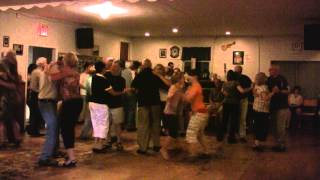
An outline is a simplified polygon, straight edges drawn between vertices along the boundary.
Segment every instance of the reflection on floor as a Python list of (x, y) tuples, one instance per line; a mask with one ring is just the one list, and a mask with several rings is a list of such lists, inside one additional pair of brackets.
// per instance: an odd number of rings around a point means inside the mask
[[(258, 179), (320, 179), (320, 135), (310, 131), (304, 130), (288, 137), (288, 152), (284, 153), (275, 153), (268, 149), (262, 153), (253, 152), (250, 147), (251, 140), (246, 144), (225, 145), (223, 157), (214, 157), (208, 160), (200, 160), (193, 162), (186, 161), (178, 156), (172, 161), (166, 161), (161, 158), (160, 154), (155, 153), (147, 156), (137, 155), (135, 151), (137, 147), (135, 139), (136, 133), (124, 133), (124, 141), (125, 152), (120, 152), (112, 151), (105, 154), (93, 154), (91, 151), (92, 141), (77, 141), (76, 148), (78, 159), (78, 167), (73, 169), (51, 168), (40, 168), (35, 164), (45, 137), (35, 138), (25, 137), (24, 143), (20, 149), (16, 150), (9, 148), (0, 151), (0, 179), (61, 179), (65, 180), (70, 179), (84, 180), (95, 179), (101, 180), (105, 179), (112, 180), (138, 180), (143, 179), (162, 180), (199, 179), (203, 180), (228, 179), (234, 180), (241, 179), (245, 180)], [(209, 136), (206, 141), (210, 146), (213, 153), (216, 147), (215, 137)], [(267, 144), (272, 145), (271, 137)]]

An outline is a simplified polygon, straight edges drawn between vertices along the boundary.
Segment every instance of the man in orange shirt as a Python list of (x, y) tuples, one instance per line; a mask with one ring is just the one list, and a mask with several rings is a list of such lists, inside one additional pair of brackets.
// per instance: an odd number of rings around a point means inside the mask
[(204, 141), (204, 131), (207, 124), (208, 118), (208, 114), (207, 109), (203, 101), (203, 97), (202, 88), (199, 82), (198, 83), (198, 78), (196, 70), (192, 70), (188, 75), (188, 80), (191, 84), (191, 85), (187, 90), (185, 94), (185, 101), (189, 102), (191, 104), (192, 112), (192, 113), (187, 130), (186, 139), (186, 140), (189, 145), (189, 152), (191, 157), (195, 157), (197, 155), (198, 151), (197, 152), (199, 143), (201, 147), (202, 154), (207, 154), (207, 148)]

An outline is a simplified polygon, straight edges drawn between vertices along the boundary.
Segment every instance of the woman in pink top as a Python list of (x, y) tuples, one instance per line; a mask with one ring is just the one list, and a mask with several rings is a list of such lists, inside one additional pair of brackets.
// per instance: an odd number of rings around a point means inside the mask
[(162, 147), (161, 151), (160, 151), (164, 159), (168, 160), (170, 157), (168, 153), (168, 148), (172, 148), (172, 145), (176, 143), (173, 142), (176, 141), (178, 137), (178, 130), (179, 126), (178, 117), (178, 109), (179, 105), (182, 101), (183, 95), (184, 80), (184, 76), (183, 73), (175, 73), (171, 78), (172, 85), (171, 86), (168, 92), (166, 104), (164, 111), (164, 115), (167, 122), (167, 127), (169, 131), (169, 136)]

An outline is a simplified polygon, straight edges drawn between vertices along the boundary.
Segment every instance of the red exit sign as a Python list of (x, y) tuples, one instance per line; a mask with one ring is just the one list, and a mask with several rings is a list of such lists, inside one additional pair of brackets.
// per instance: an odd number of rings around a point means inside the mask
[(47, 37), (48, 35), (48, 25), (43, 24), (39, 24), (38, 31), (39, 35), (42, 36), (43, 36)]

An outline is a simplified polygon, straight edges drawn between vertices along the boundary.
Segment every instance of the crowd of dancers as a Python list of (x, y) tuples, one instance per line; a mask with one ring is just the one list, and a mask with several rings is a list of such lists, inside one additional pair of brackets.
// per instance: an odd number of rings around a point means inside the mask
[[(122, 141), (122, 133), (124, 129), (131, 131), (137, 130), (137, 153), (143, 155), (148, 154), (149, 149), (156, 152), (160, 152), (163, 158), (168, 160), (172, 158), (169, 151), (180, 145), (179, 137), (185, 133), (185, 143), (190, 158), (211, 156), (205, 138), (205, 129), (213, 116), (216, 127), (216, 138), (221, 150), (225, 143), (233, 144), (238, 142), (247, 143), (247, 118), (249, 103), (252, 96), (254, 127), (254, 135), (253, 150), (260, 152), (264, 151), (263, 143), (266, 139), (270, 128), (274, 139), (275, 145), (272, 150), (279, 152), (286, 152), (286, 131), (290, 117), (289, 105), (295, 108), (293, 113), (299, 112), (302, 96), (290, 96), (293, 103), (288, 102), (289, 88), (286, 80), (280, 73), (279, 67), (272, 65), (269, 70), (269, 78), (264, 72), (259, 72), (255, 77), (254, 82), (247, 76), (242, 73), (242, 66), (236, 66), (234, 70), (229, 70), (226, 74), (225, 83), (215, 75), (209, 80), (213, 84), (209, 99), (209, 105), (205, 103), (202, 85), (200, 80), (203, 76), (196, 69), (184, 73), (170, 62), (167, 67), (157, 63), (153, 68), (151, 60), (147, 59), (142, 62), (134, 61), (128, 66), (126, 62), (107, 59), (93, 63), (85, 63), (80, 74), (77, 56), (73, 53), (67, 53), (56, 61), (49, 63), (46, 58), (39, 58), (35, 64), (29, 66), (28, 73), (28, 94), (27, 103), (30, 109), (30, 122), (26, 129), (27, 133), (31, 136), (41, 136), (40, 130), (45, 127), (46, 131), (45, 141), (38, 162), (38, 166), (52, 166), (75, 167), (77, 163), (74, 150), (76, 125), (78, 121), (83, 122), (80, 134), (80, 140), (90, 140), (93, 136), (94, 142), (92, 149), (93, 153), (104, 153), (114, 147), (119, 151), (125, 150)], [(0, 62), (0, 84), (1, 88), (0, 103), (0, 148), (5, 147), (7, 140), (19, 147), (21, 140), (21, 130), (23, 126), (13, 109), (20, 109), (23, 102), (20, 89), (21, 79), (17, 72), (17, 62), (14, 53), (10, 52)], [(65, 162), (60, 165), (55, 158), (62, 155), (59, 145), (61, 135), (66, 152)], [(161, 145), (160, 141), (161, 133), (168, 134)]]

